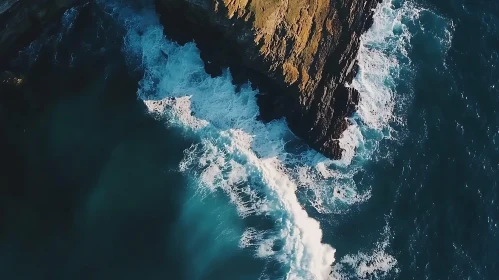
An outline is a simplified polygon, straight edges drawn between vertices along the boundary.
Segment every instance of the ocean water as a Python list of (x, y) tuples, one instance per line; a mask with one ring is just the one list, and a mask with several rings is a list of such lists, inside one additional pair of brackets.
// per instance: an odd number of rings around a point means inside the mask
[(101, 0), (67, 10), (60, 22), (51, 27), (10, 61), (11, 68), (26, 75), (28, 83), (23, 94), (1, 109), (12, 117), (1, 120), (4, 167), (1, 174), (0, 276), (7, 279), (496, 279), (498, 269), (499, 248), (497, 199), (499, 120), (495, 113), (499, 103), (499, 3), (493, 1), (437, 0), (385, 0), (377, 9), (373, 26), (363, 37), (358, 57), (361, 70), (351, 85), (362, 93), (358, 111), (351, 119), (353, 124), (339, 139), (345, 151), (341, 160), (331, 161), (306, 146), (290, 132), (284, 119), (265, 124), (255, 120), (259, 113), (255, 98), (258, 93), (249, 83), (236, 90), (229, 69), (216, 78), (207, 74), (195, 43), (179, 45), (165, 37), (151, 1)]

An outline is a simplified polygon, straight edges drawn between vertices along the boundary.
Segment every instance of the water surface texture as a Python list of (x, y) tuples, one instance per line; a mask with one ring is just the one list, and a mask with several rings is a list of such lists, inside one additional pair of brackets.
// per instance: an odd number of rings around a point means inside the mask
[(377, 9), (373, 26), (363, 37), (358, 57), (361, 70), (351, 85), (362, 93), (358, 111), (351, 119), (352, 124), (339, 141), (345, 150), (342, 160), (332, 161), (312, 150), (290, 132), (284, 119), (265, 124), (255, 120), (259, 113), (255, 98), (259, 91), (248, 84), (236, 89), (229, 70), (215, 78), (206, 73), (195, 43), (179, 45), (165, 37), (151, 1), (101, 0), (68, 10), (58, 26), (47, 30), (10, 62), (11, 67), (26, 74), (30, 85), (24, 90), (25, 99), (8, 109), (12, 118), (0, 123), (7, 135), (1, 140), (9, 167), (2, 169), (0, 247), (0, 274), (3, 279), (427, 279), (495, 279), (499, 269), (496, 264), (499, 257), (497, 182), (499, 175), (499, 120), (495, 110), (499, 105), (499, 3), (495, 1), (437, 0), (385, 0)]

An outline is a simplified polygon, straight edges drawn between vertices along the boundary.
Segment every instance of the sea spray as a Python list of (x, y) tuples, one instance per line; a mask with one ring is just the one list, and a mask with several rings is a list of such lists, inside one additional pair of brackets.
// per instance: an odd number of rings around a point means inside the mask
[[(250, 228), (241, 236), (240, 247), (253, 246), (256, 250), (256, 256), (264, 258), (273, 257), (287, 266), (287, 279), (328, 279), (334, 259), (334, 248), (322, 242), (322, 231), (318, 222), (310, 218), (298, 200), (297, 191), (299, 187), (311, 189), (314, 196), (309, 200), (311, 206), (324, 213), (348, 211), (349, 205), (363, 202), (370, 197), (371, 189), (359, 191), (352, 178), (374, 151), (378, 142), (388, 136), (385, 131), (393, 117), (394, 97), (394, 81), (391, 77), (400, 67), (396, 55), (387, 51), (403, 52), (406, 41), (397, 48), (388, 47), (380, 48), (383, 43), (396, 36), (393, 31), (393, 21), (397, 21), (397, 13), (393, 16), (390, 4), (380, 5), (375, 17), (374, 27), (363, 36), (359, 57), (360, 73), (352, 84), (362, 93), (358, 114), (351, 119), (353, 124), (343, 135), (339, 142), (345, 151), (341, 161), (331, 161), (311, 149), (297, 154), (286, 151), (286, 142), (294, 137), (283, 119), (264, 124), (255, 120), (258, 113), (255, 96), (257, 92), (246, 85), (237, 93), (228, 70), (218, 77), (213, 78), (206, 74), (196, 46), (192, 43), (181, 46), (166, 39), (152, 7), (145, 5), (140, 12), (107, 2), (106, 6), (127, 28), (124, 50), (132, 63), (137, 63), (145, 73), (140, 85), (139, 95), (152, 113), (165, 118), (167, 124), (182, 127), (186, 134), (202, 140), (186, 151), (186, 158), (180, 165), (180, 170), (189, 173), (197, 178), (197, 188), (211, 192), (220, 190), (226, 193), (242, 218), (252, 215), (269, 215), (275, 218), (277, 229), (262, 231)], [(284, 244), (279, 248), (272, 245), (279, 240)]]
[[(258, 109), (255, 98), (256, 92), (246, 86), (240, 93), (236, 92), (229, 73), (213, 78), (204, 72), (203, 63), (196, 48), (192, 43), (180, 46), (165, 39), (160, 23), (150, 24), (154, 14), (137, 14), (133, 20), (131, 14), (127, 13), (127, 33), (125, 51), (140, 58), (145, 73), (142, 81), (139, 95), (149, 107), (158, 112), (160, 103), (168, 108), (171, 99), (190, 98), (189, 102), (175, 103), (176, 109), (168, 112), (171, 122), (193, 129), (203, 139), (204, 144), (200, 158), (189, 154), (187, 158), (196, 158), (199, 171), (200, 187), (205, 186), (221, 188), (233, 196), (238, 194), (230, 192), (231, 183), (226, 174), (219, 175), (226, 165), (235, 160), (242, 160), (249, 174), (256, 174), (261, 179), (258, 183), (265, 186), (267, 200), (266, 215), (271, 215), (280, 220), (276, 235), (284, 241), (284, 245), (280, 252), (276, 252), (276, 257), (289, 267), (288, 279), (327, 279), (334, 259), (334, 250), (329, 245), (321, 243), (322, 233), (319, 223), (308, 216), (306, 212), (299, 203), (295, 193), (297, 187), (286, 174), (285, 169), (281, 161), (285, 155), (283, 140), (283, 134), (291, 135), (284, 121), (278, 121), (268, 124), (264, 124), (256, 120)], [(260, 142), (266, 142), (268, 148), (253, 145)], [(149, 24), (145, 25), (142, 21), (143, 17), (148, 17)], [(210, 150), (209, 145), (213, 145), (212, 154), (204, 152)], [(169, 55), (166, 61), (162, 52)]]

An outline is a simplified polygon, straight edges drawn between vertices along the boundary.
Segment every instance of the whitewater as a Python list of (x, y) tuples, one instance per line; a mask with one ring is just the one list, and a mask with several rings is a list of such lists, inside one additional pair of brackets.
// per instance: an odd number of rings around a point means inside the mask
[[(207, 201), (217, 192), (224, 192), (242, 220), (251, 217), (270, 217), (273, 221), (273, 227), (247, 227), (239, 238), (239, 246), (253, 251), (256, 258), (275, 260), (282, 264), (287, 279), (350, 279), (352, 269), (356, 278), (367, 278), (397, 270), (397, 260), (388, 252), (391, 233), (388, 219), (378, 242), (369, 248), (336, 260), (334, 245), (323, 243), (324, 234), (319, 221), (308, 215), (311, 209), (322, 214), (346, 214), (354, 206), (369, 200), (372, 190), (357, 187), (353, 178), (366, 162), (388, 155), (378, 155), (378, 145), (383, 140), (395, 141), (399, 136), (390, 127), (394, 123), (403, 127), (404, 119), (397, 109), (404, 102), (395, 90), (400, 70), (412, 67), (407, 55), (411, 35), (405, 23), (416, 21), (420, 10), (409, 2), (396, 6), (393, 1), (384, 1), (376, 10), (374, 24), (362, 37), (358, 58), (360, 71), (350, 86), (359, 90), (361, 98), (357, 113), (350, 119), (352, 124), (339, 140), (344, 151), (341, 161), (330, 160), (309, 148), (301, 149), (290, 149), (288, 143), (301, 143), (288, 128), (285, 119), (264, 123), (256, 120), (259, 110), (256, 101), (257, 90), (253, 90), (249, 83), (236, 91), (229, 69), (216, 78), (207, 74), (195, 43), (180, 45), (167, 39), (151, 1), (143, 1), (140, 8), (128, 6), (120, 2), (101, 0), (102, 7), (121, 23), (126, 30), (123, 49), (132, 68), (140, 68), (144, 74), (139, 86), (138, 96), (146, 105), (150, 113), (169, 126), (181, 129), (185, 136), (194, 140), (195, 144), (186, 150), (178, 169), (190, 178), (190, 187), (196, 195)], [(262, 273), (262, 279), (269, 277)]]

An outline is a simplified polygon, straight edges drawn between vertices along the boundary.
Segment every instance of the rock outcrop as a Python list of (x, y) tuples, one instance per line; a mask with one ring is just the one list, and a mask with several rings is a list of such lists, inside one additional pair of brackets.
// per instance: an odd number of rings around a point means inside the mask
[(230, 67), (236, 80), (248, 79), (260, 89), (259, 103), (262, 120), (266, 121), (285, 116), (292, 131), (307, 142), (312, 147), (329, 157), (336, 158), (342, 157), (338, 139), (349, 124), (347, 118), (354, 112), (359, 100), (359, 94), (356, 90), (345, 85), (351, 82), (357, 70), (356, 58), (360, 41), (359, 36), (368, 29), (372, 23), (373, 10), (381, 0), (186, 0), (156, 0), (156, 6), (167, 34), (170, 38), (183, 43), (194, 39), (198, 45), (209, 72), (216, 73), (219, 67)]
[(15, 50), (17, 45), (32, 40), (37, 37), (42, 30), (45, 24), (63, 13), (68, 8), (82, 1), (78, 0), (36, 0), (32, 1), (20, 0), (2, 0), (0, 3), (0, 59), (4, 58), (10, 52)]

